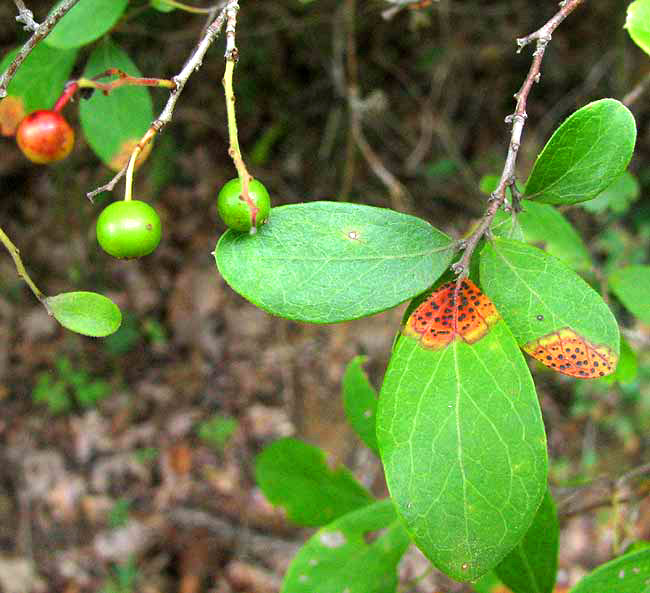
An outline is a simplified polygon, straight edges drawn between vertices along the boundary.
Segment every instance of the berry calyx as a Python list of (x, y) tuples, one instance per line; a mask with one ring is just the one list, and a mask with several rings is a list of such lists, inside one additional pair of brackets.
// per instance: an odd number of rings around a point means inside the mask
[(242, 185), (238, 177), (227, 182), (221, 189), (218, 195), (217, 203), (219, 215), (228, 227), (235, 230), (245, 232), (253, 232), (268, 220), (271, 207), (269, 194), (264, 185), (257, 180), (251, 180), (248, 187), (249, 201), (242, 196)]
[(74, 131), (59, 112), (48, 110), (40, 110), (27, 115), (19, 124), (16, 134), (16, 140), (19, 147), (28, 159), (37, 164), (47, 164), (61, 160), (68, 156), (74, 145)]
[(104, 251), (117, 258), (126, 259), (136, 258), (150, 254), (155, 250), (161, 240), (162, 227), (160, 219), (155, 209), (145, 202), (135, 200), (114, 202), (108, 206), (101, 212), (96, 225), (96, 234), (98, 242)]

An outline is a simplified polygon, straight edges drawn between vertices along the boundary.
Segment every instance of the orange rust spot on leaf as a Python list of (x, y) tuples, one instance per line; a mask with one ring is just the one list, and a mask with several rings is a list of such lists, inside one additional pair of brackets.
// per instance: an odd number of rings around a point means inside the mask
[(11, 136), (15, 135), (17, 128), (19, 124), (25, 116), (25, 111), (23, 102), (21, 98), (12, 96), (8, 96), (0, 101), (0, 133), (4, 136)]
[(618, 358), (612, 350), (604, 345), (594, 344), (570, 328), (566, 327), (541, 337), (524, 345), (523, 350), (546, 366), (560, 373), (577, 378), (586, 379), (599, 378), (610, 374), (615, 370)]
[[(113, 171), (120, 171), (128, 162), (134, 149), (140, 140), (140, 138), (135, 139), (129, 139), (122, 144), (117, 154), (113, 157), (108, 165)], [(141, 166), (148, 157), (152, 149), (153, 141), (150, 141), (144, 148), (137, 157), (135, 165), (136, 170)]]
[(487, 334), (490, 328), (500, 319), (500, 315), (488, 297), (469, 279), (464, 279), (456, 294), (456, 282), (447, 283), (432, 294), (413, 312), (407, 321), (402, 333), (419, 341), (424, 348), (434, 350), (442, 349), (458, 337), (467, 343), (475, 343)]

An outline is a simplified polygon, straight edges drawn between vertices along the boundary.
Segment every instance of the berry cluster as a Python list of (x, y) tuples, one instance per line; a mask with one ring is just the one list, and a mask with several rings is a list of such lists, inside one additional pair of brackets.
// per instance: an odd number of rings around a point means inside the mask
[[(161, 241), (162, 229), (161, 220), (154, 208), (145, 202), (127, 199), (110, 204), (102, 211), (97, 221), (96, 232), (98, 243), (107, 254), (122, 259), (140, 258), (153, 252)], [(17, 127), (16, 143), (27, 158), (36, 164), (48, 164), (60, 161), (69, 155), (74, 145), (74, 131), (57, 109), (36, 111), (26, 116)], [(229, 228), (236, 231), (253, 233), (268, 220), (270, 212), (270, 200), (269, 193), (261, 182), (251, 178), (248, 184), (247, 196), (243, 192), (241, 180), (236, 178), (227, 182), (218, 193), (217, 207), (220, 217)]]

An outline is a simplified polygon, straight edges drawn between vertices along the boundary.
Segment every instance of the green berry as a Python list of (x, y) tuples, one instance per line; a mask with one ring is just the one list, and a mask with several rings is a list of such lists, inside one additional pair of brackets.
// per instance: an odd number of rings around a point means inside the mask
[(219, 193), (217, 202), (219, 215), (228, 227), (237, 231), (250, 232), (253, 228), (257, 229), (263, 224), (267, 222), (270, 212), (270, 198), (268, 192), (262, 183), (254, 179), (249, 184), (249, 196), (252, 203), (247, 202), (241, 195), (241, 181), (237, 178), (229, 181), (222, 187)]
[(97, 221), (96, 230), (97, 240), (104, 251), (117, 258), (136, 258), (150, 254), (155, 250), (161, 240), (161, 221), (155, 210), (147, 203), (140, 201), (119, 201), (111, 204), (102, 211)]

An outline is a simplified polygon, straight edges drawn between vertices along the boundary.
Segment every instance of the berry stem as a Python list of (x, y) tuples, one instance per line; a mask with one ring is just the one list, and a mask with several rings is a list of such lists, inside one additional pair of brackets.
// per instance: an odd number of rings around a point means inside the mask
[(147, 144), (151, 142), (157, 131), (154, 127), (150, 127), (145, 134), (132, 151), (126, 170), (125, 189), (124, 201), (130, 201), (132, 198), (132, 193), (133, 179), (136, 162), (139, 155)]
[(131, 201), (132, 197), (133, 174), (134, 174), (135, 163), (137, 159), (137, 157), (141, 150), (138, 144), (132, 153), (127, 167), (125, 183), (125, 190), (124, 201)]
[(54, 105), (52, 109), (55, 112), (59, 113), (63, 108), (70, 100), (77, 91), (79, 87), (78, 87), (77, 83), (73, 81), (66, 84), (63, 92)]
[(235, 59), (229, 58), (226, 62), (225, 72), (223, 81), (226, 101), (229, 137), (230, 141), (229, 153), (232, 158), (242, 185), (242, 192), (245, 197), (248, 195), (248, 186), (251, 178), (243, 159), (238, 140), (238, 131), (236, 119), (235, 104), (235, 97), (233, 87), (233, 75), (235, 63)]
[(248, 171), (242, 156), (239, 144), (235, 105), (236, 100), (233, 85), (233, 77), (235, 65), (238, 60), (238, 52), (235, 42), (236, 19), (239, 8), (238, 2), (232, 1), (226, 9), (226, 17), (227, 21), (226, 28), (227, 43), (225, 55), (226, 63), (223, 83), (225, 95), (230, 146), (228, 151), (235, 165), (241, 185), (241, 198), (248, 204), (251, 214), (251, 233), (256, 227), (257, 215), (259, 210), (249, 193), (249, 185), (252, 178)]
[(4, 231), (0, 227), (0, 241), (9, 252), (14, 262), (18, 274), (27, 284), (33, 293), (39, 301), (43, 302), (46, 297), (37, 287), (27, 272), (21, 259), (19, 250), (11, 241)]
[(214, 11), (214, 7), (210, 8), (204, 8), (191, 6), (174, 0), (160, 0), (163, 4), (186, 11), (187, 12), (197, 14), (209, 14)]
[[(58, 112), (65, 106), (80, 89), (96, 89), (101, 91), (107, 95), (115, 89), (124, 86), (140, 86), (162, 88), (176, 90), (176, 84), (173, 80), (143, 77), (132, 77), (121, 70), (116, 68), (111, 68), (90, 79), (82, 77), (78, 79), (69, 81), (66, 85), (63, 92), (53, 107), (53, 111)], [(118, 79), (107, 82), (100, 82), (96, 79), (115, 75)]]

